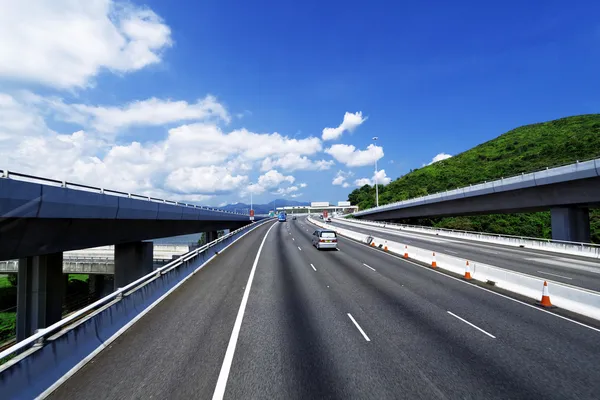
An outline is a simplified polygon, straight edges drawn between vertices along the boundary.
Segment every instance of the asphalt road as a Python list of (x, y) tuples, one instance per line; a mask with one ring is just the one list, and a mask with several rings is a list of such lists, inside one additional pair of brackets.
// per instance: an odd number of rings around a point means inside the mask
[(331, 225), (363, 233), (372, 235), (441, 253), (447, 254), (520, 272), (539, 277), (546, 280), (564, 283), (591, 290), (600, 291), (600, 260), (590, 258), (559, 254), (530, 249), (470, 241), (464, 239), (452, 238), (359, 225), (351, 225), (332, 222)]
[[(417, 399), (597, 399), (600, 391), (600, 332), (497, 294), (349, 240), (340, 239), (339, 251), (318, 251), (309, 243), (314, 227), (299, 219), (258, 228), (219, 256), (145, 316), (90, 363), (62, 385), (51, 397), (59, 399), (103, 398), (210, 399), (215, 391), (230, 340), (237, 315), (243, 315), (225, 382), (224, 399), (383, 399), (394, 398)], [(252, 273), (257, 251), (269, 228), (254, 274)], [(241, 300), (250, 275), (253, 279), (246, 302)]]

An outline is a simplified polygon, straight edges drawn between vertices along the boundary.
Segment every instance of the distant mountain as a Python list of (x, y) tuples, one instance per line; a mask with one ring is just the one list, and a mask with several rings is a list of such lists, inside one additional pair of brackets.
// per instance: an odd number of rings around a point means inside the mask
[[(310, 202), (305, 202), (283, 199), (277, 199), (266, 204), (253, 204), (253, 208), (256, 214), (267, 214), (270, 210), (274, 210), (276, 207), (291, 206), (305, 206), (310, 205)], [(246, 211), (250, 209), (250, 205), (243, 203), (237, 203), (233, 204), (230, 204), (217, 208), (229, 211), (234, 211), (241, 212)]]

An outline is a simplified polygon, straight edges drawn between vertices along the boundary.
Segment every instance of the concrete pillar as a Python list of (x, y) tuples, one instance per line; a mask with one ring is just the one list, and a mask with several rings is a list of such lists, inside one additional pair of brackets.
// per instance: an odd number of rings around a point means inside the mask
[(110, 276), (98, 274), (90, 274), (88, 279), (89, 291), (90, 294), (94, 294), (97, 299), (104, 297), (112, 292), (113, 286), (114, 284), (112, 279), (109, 280)]
[(114, 270), (114, 290), (122, 287), (153, 271), (153, 242), (130, 242), (132, 243), (119, 244), (115, 245)]
[(206, 242), (209, 243), (217, 239), (218, 237), (218, 232), (216, 231), (205, 232), (206, 236)]
[(17, 299), (17, 341), (20, 341), (35, 333), (37, 329), (48, 327), (61, 319), (64, 294), (66, 290), (63, 272), (63, 253), (58, 253), (24, 258), (19, 260)]
[(587, 208), (567, 207), (555, 207), (551, 209), (551, 217), (552, 237), (554, 240), (558, 240), (590, 243), (590, 230), (589, 211)]

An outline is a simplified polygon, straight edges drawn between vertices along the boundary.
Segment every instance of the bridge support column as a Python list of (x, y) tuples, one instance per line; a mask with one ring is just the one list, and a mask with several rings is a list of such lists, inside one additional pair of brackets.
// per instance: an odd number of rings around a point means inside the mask
[(218, 232), (216, 231), (205, 232), (206, 236), (206, 242), (209, 243), (217, 239), (218, 237)]
[(95, 297), (99, 299), (111, 293), (114, 285), (110, 276), (98, 274), (90, 274), (88, 282), (89, 288), (89, 293), (95, 295)]
[(63, 253), (55, 253), (46, 255), (23, 258), (19, 260), (18, 273), (17, 298), (17, 341), (20, 341), (35, 333), (37, 329), (48, 327), (61, 319), (64, 293), (66, 289), (63, 273)]
[(152, 272), (153, 270), (153, 242), (130, 242), (132, 243), (119, 244), (115, 245), (114, 270), (114, 286), (115, 290), (121, 287), (123, 287), (139, 278)]
[(587, 208), (567, 207), (555, 207), (551, 209), (551, 216), (552, 238), (555, 240), (560, 240), (578, 242), (590, 242), (590, 230), (589, 211)]

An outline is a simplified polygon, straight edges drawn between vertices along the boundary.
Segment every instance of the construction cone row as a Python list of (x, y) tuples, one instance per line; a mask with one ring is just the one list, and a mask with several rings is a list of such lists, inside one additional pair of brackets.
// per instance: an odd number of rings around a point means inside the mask
[(544, 281), (542, 297), (541, 302), (540, 300), (540, 305), (544, 307), (552, 307), (552, 304), (550, 300), (549, 291), (547, 281)]
[(466, 268), (464, 278), (466, 280), (471, 280), (472, 278), (470, 268), (469, 262), (467, 259), (466, 264)]
[(408, 253), (408, 249), (406, 244), (405, 246), (405, 250), (404, 257), (405, 259), (409, 258)]
[(433, 252), (433, 257), (431, 267), (433, 268), (437, 268), (437, 265), (435, 252)]

